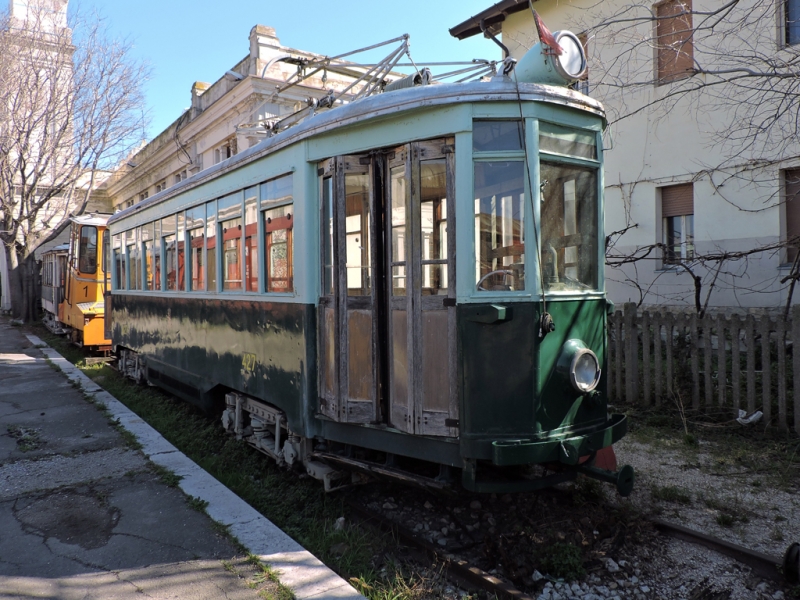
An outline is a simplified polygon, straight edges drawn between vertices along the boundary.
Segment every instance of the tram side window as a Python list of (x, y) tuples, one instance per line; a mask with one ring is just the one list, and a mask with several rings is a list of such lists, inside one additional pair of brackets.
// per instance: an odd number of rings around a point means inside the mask
[(204, 268), (204, 235), (202, 229), (187, 230), (187, 237), (190, 244), (190, 252), (191, 290), (196, 291), (201, 291), (205, 289)]
[(159, 289), (160, 285), (156, 282), (160, 277), (160, 256), (156, 257), (155, 230), (154, 224), (151, 223), (142, 227), (142, 257), (145, 275), (143, 289), (148, 290), (154, 290)]
[(113, 262), (115, 278), (115, 289), (123, 290), (127, 288), (127, 279), (125, 255), (121, 235), (114, 235), (112, 239), (113, 253)]
[(166, 289), (170, 291), (177, 290), (176, 248), (176, 237), (174, 234), (163, 237), (164, 246), (165, 262)]
[(130, 267), (129, 280), (129, 289), (134, 290), (142, 289), (141, 280), (141, 266), (139, 249), (137, 244), (132, 244), (127, 246)]
[(81, 226), (78, 257), (78, 265), (80, 273), (91, 274), (95, 274), (97, 270), (97, 258), (98, 260), (97, 245), (98, 239), (96, 226)]
[(542, 264), (545, 290), (553, 291), (575, 291), (596, 289), (598, 285), (598, 186), (597, 169), (542, 161), (540, 166), (541, 180)]
[(212, 201), (206, 205), (207, 218), (206, 219), (206, 261), (207, 291), (212, 292), (217, 292), (217, 227), (216, 202)]
[(241, 218), (237, 218), (222, 222), (223, 250), (223, 290), (242, 290), (242, 222)]
[(186, 242), (188, 246), (188, 267), (189, 271), (188, 278), (191, 291), (201, 291), (205, 290), (204, 255), (205, 257), (204, 242), (205, 206), (202, 206), (186, 211), (185, 223), (186, 231)]
[(525, 289), (524, 240), (525, 201), (524, 186), (524, 161), (487, 161), (474, 163), (475, 225), (476, 271), (477, 290), (482, 291), (512, 291)]
[(258, 188), (253, 187), (245, 191), (245, 238), (244, 236), (245, 288), (246, 291), (257, 292), (259, 288), (258, 243)]
[(346, 212), (345, 224), (347, 287), (349, 296), (369, 296), (371, 292), (371, 272), (369, 226), (370, 215), (369, 206), (369, 174), (348, 174), (345, 176)]
[(260, 185), (261, 208), (263, 212), (264, 242), (265, 284), (264, 288), (266, 292), (276, 292), (289, 293), (294, 291), (293, 284), (293, 229), (294, 219), (292, 199), (293, 181), (292, 173), (266, 182)]
[(292, 205), (291, 204), (264, 211), (265, 231), (266, 292), (293, 292), (293, 246), (292, 242), (293, 222)]
[(185, 243), (184, 220), (184, 215), (180, 212), (177, 216), (176, 257), (176, 289), (179, 291), (184, 291), (186, 286), (185, 277)]

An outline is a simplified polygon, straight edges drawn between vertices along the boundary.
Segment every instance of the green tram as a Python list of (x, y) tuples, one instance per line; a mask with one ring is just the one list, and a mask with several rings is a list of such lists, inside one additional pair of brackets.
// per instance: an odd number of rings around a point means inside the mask
[[(224, 427), (282, 464), (300, 466), (331, 489), (367, 475), (390, 476), (434, 489), (457, 484), (478, 492), (527, 491), (575, 478), (577, 472), (615, 484), (623, 496), (633, 489), (633, 469), (595, 464), (626, 431), (626, 417), (608, 414), (606, 393), (607, 311), (603, 272), (603, 108), (598, 102), (565, 86), (521, 81), (525, 58), (516, 66), (507, 58), (501, 74), (469, 82), (416, 85), (423, 77), (347, 103), (328, 102), (328, 110), (311, 110), (293, 127), (279, 128), (257, 145), (109, 218), (113, 276), (108, 325), (121, 371), (222, 415)], [(533, 68), (555, 80), (569, 63), (536, 45)], [(581, 48), (572, 34), (556, 32), (563, 43), (577, 45), (578, 71), (586, 67)]]

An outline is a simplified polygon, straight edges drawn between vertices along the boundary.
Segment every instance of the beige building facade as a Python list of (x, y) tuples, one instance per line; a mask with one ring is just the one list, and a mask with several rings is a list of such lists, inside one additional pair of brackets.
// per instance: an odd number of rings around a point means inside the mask
[[(714, 0), (667, 0), (636, 5), (620, 0), (535, 0), (533, 5), (551, 31), (567, 29), (579, 34), (588, 50), (589, 80), (579, 84), (607, 107), (609, 126), (605, 134), (605, 228), (608, 239), (606, 286), (612, 301), (662, 305), (734, 307), (778, 307), (787, 304), (796, 254), (796, 240), (800, 231), (800, 153), (792, 110), (780, 111), (795, 100), (777, 84), (784, 78), (779, 66), (772, 75), (766, 72), (767, 61), (788, 65), (797, 60), (800, 38), (800, 3), (795, 0), (748, 0), (723, 13)], [(538, 40), (528, 0), (504, 0), (452, 28), (449, 33), (461, 39), (481, 33), (480, 23), (501, 38), (514, 58), (520, 59)]]
[(263, 125), (287, 116), (307, 106), (310, 98), (322, 99), (332, 91), (343, 92), (355, 78), (322, 69), (316, 75), (313, 68), (308, 69), (307, 78), (289, 88), (286, 84), (297, 80), (298, 69), (302, 70), (304, 61), (322, 58), (321, 56), (282, 45), (273, 28), (257, 24), (249, 34), (249, 53), (214, 83), (196, 82), (191, 89), (191, 106), (167, 128), (125, 161), (104, 185), (115, 211), (129, 207), (186, 179), (256, 144), (268, 134)]

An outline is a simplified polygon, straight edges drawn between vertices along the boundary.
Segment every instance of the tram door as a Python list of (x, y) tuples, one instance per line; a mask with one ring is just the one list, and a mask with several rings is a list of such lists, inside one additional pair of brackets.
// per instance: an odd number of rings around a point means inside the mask
[(319, 380), (320, 412), (334, 420), (353, 423), (384, 422), (402, 431), (427, 435), (457, 435), (458, 412), (455, 367), (455, 228), (450, 204), (454, 198), (452, 138), (410, 144), (385, 152), (333, 158), (318, 164), (321, 203), (322, 289), (319, 305)]
[(373, 233), (380, 230), (375, 216), (381, 213), (375, 208), (380, 199), (375, 193), (373, 160), (368, 156), (343, 156), (319, 164), (322, 237), (322, 292), (319, 311), (319, 368), (320, 412), (337, 421), (355, 423), (375, 422), (379, 420), (378, 322), (376, 272), (379, 238)]
[(457, 435), (458, 412), (455, 362), (456, 342), (455, 287), (455, 227), (452, 206), (454, 195), (454, 142), (451, 138), (410, 144), (398, 148), (388, 156), (385, 180), (386, 212), (385, 222), (387, 299), (387, 325), (389, 420), (392, 426), (407, 432), (428, 435)]

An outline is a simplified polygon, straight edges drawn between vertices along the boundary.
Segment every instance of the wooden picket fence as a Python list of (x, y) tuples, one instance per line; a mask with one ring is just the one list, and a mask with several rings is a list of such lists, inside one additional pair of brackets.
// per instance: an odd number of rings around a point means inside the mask
[(800, 306), (793, 306), (788, 322), (781, 313), (745, 314), (726, 314), (722, 311), (699, 318), (697, 314), (656, 308), (638, 310), (635, 304), (629, 303), (609, 317), (608, 393), (611, 400), (660, 406), (665, 403), (696, 409), (730, 409), (733, 418), (741, 408), (750, 414), (758, 410), (763, 412), (762, 424), (800, 433), (800, 385), (794, 386), (793, 381), (800, 381), (800, 352), (792, 351), (800, 341)]

